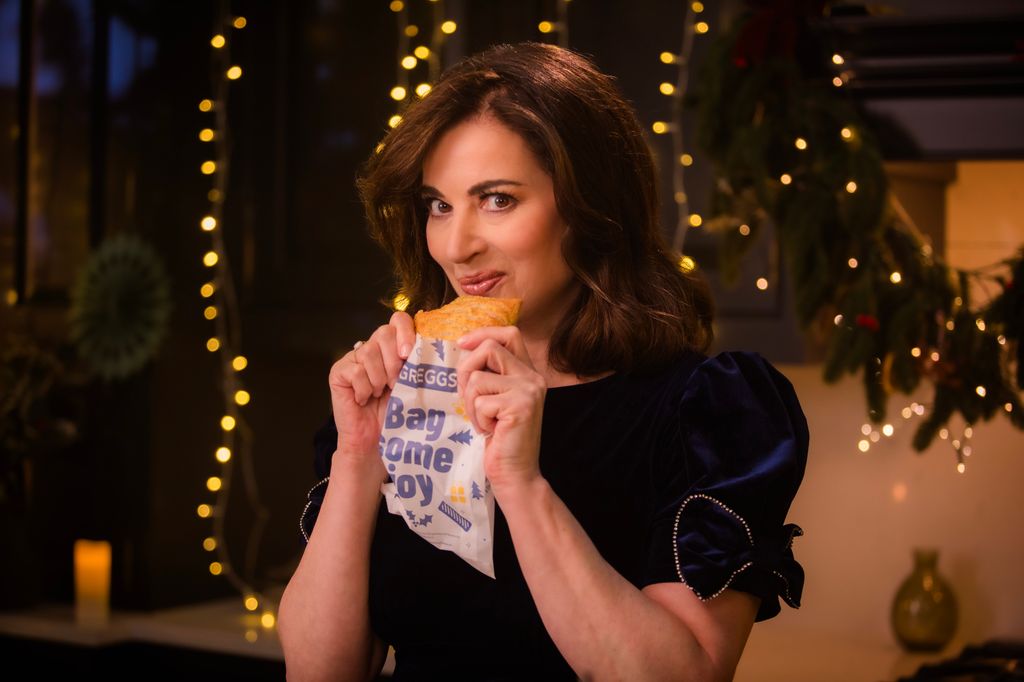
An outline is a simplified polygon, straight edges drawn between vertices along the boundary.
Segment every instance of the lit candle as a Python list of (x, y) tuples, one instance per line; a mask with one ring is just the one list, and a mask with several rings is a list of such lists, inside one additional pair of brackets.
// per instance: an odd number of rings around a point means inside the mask
[(106, 625), (109, 619), (109, 605), (111, 558), (111, 546), (109, 542), (103, 541), (76, 540), (74, 548), (76, 622), (81, 626), (92, 627), (101, 627)]

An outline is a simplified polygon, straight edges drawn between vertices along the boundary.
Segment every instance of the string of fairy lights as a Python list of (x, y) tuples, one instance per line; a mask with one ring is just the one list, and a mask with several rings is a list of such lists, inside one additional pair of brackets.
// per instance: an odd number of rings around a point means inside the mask
[[(236, 351), (242, 347), (239, 307), (223, 236), (223, 211), (228, 181), (230, 150), (227, 115), (230, 84), (242, 77), (242, 68), (231, 60), (229, 37), (247, 27), (245, 16), (231, 16), (225, 1), (221, 6), (211, 39), (211, 88), (213, 97), (200, 100), (199, 110), (213, 119), (198, 132), (200, 142), (212, 151), (201, 165), (201, 173), (213, 181), (207, 195), (208, 210), (199, 222), (202, 231), (210, 236), (211, 243), (202, 260), (209, 273), (207, 280), (200, 288), (204, 318), (214, 324), (214, 334), (205, 341), (206, 350), (219, 355), (224, 409), (219, 421), (220, 443), (213, 454), (220, 473), (207, 477), (205, 491), (216, 494), (214, 501), (200, 503), (196, 509), (198, 517), (212, 521), (212, 534), (203, 539), (202, 548), (212, 555), (208, 568), (212, 575), (225, 577), (243, 596), (243, 607), (250, 612), (261, 611), (259, 622), (265, 628), (272, 628), (276, 621), (273, 606), (253, 584), (260, 540), (270, 514), (260, 501), (251, 452), (252, 432), (241, 410), (252, 401), (240, 374), (248, 367), (248, 359)], [(240, 465), (246, 496), (254, 518), (249, 530), (243, 571), (236, 570), (231, 560), (225, 535), (225, 522), (236, 460)], [(245, 637), (252, 642), (259, 636), (255, 629), (249, 629)]]
[[(404, 0), (390, 0), (389, 9), (396, 15), (397, 37), (396, 75), (395, 84), (390, 90), (390, 97), (398, 104), (398, 110), (388, 119), (388, 126), (393, 128), (401, 122), (404, 109), (412, 100), (413, 96), (420, 98), (424, 97), (431, 91), (431, 83), (438, 79), (441, 68), (441, 53), (445, 40), (458, 30), (457, 22), (446, 17), (444, 0), (429, 0), (433, 28), (429, 33), (429, 40), (421, 40), (426, 33), (419, 24), (410, 22), (409, 3)], [(410, 83), (419, 80), (414, 88)], [(379, 144), (377, 152), (383, 147)]]
[[(659, 92), (672, 100), (669, 120), (657, 120), (652, 123), (652, 131), (657, 135), (670, 135), (671, 141), (673, 198), (676, 206), (676, 223), (672, 243), (673, 250), (681, 255), (679, 265), (684, 272), (691, 272), (696, 266), (695, 260), (684, 252), (686, 239), (690, 230), (701, 227), (704, 223), (703, 217), (697, 212), (691, 212), (685, 182), (685, 171), (694, 165), (694, 156), (688, 151), (683, 127), (684, 99), (689, 86), (691, 59), (696, 39), (709, 33), (711, 26), (704, 17), (705, 7), (704, 2), (694, 1), (687, 6), (683, 24), (682, 43), (678, 52), (662, 51), (658, 57), (662, 64), (676, 67), (675, 83), (667, 79), (659, 83)], [(773, 243), (768, 258), (767, 274), (756, 278), (754, 285), (760, 291), (767, 291), (770, 279), (777, 279), (778, 261), (777, 244)], [(750, 225), (742, 224), (736, 228), (743, 237), (751, 235)]]
[[(938, 437), (949, 444), (956, 456), (956, 471), (962, 474), (966, 472), (966, 460), (972, 453), (973, 424), (967, 423), (963, 426), (960, 436), (956, 437), (949, 428), (943, 427), (938, 432)], [(868, 422), (861, 426), (861, 437), (857, 443), (858, 451), (866, 453), (883, 438), (891, 438), (897, 430), (896, 425), (887, 422), (878, 429)], [(921, 256), (926, 261), (934, 262), (933, 250), (921, 235), (913, 220), (895, 194), (889, 193), (890, 203), (903, 226), (917, 235), (922, 243)], [(939, 349), (942, 344), (945, 332), (954, 332), (955, 326), (953, 318), (940, 322), (939, 334), (934, 348), (911, 347), (910, 354), (915, 358), (926, 356), (933, 363), (939, 363), (942, 358)], [(832, 79), (833, 87), (842, 88), (849, 83), (852, 74), (845, 67), (846, 61), (842, 54), (832, 54), (831, 62), (836, 72)], [(906, 422), (925, 415), (932, 406), (914, 401), (900, 409), (901, 418)], [(852, 126), (846, 126), (839, 131), (843, 141), (849, 143), (856, 140), (857, 132)], [(889, 280), (894, 285), (901, 285), (903, 277), (897, 266), (892, 265)], [(844, 190), (852, 195), (859, 187), (854, 179), (849, 179)], [(807, 149), (807, 141), (799, 137), (793, 142), (800, 151)], [(980, 316), (975, 318), (974, 323), (980, 331), (985, 331), (986, 324)], [(981, 398), (987, 395), (987, 388), (979, 384), (974, 390)], [(847, 264), (850, 269), (856, 269), (859, 264), (856, 258), (851, 257)], [(1006, 346), (1006, 336), (1000, 335), (996, 338), (1000, 346)], [(956, 297), (954, 301), (956, 308), (963, 307), (962, 297)], [(837, 315), (834, 321), (837, 326), (843, 323), (843, 315)], [(1012, 412), (1013, 404), (1008, 402), (1003, 406), (1006, 412)], [(791, 182), (786, 174), (779, 180), (784, 184)], [(888, 254), (882, 252), (881, 256), (886, 259)], [(876, 358), (877, 364), (882, 365), (882, 361)]]

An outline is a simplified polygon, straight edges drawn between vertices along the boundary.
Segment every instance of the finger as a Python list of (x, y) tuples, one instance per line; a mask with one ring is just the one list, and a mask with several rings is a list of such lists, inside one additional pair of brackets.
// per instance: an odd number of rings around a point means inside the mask
[(404, 360), (399, 355), (397, 347), (396, 331), (391, 325), (384, 325), (377, 330), (371, 338), (377, 341), (380, 346), (382, 360), (386, 377), (386, 383), (388, 387), (393, 388), (398, 377)]
[(482, 327), (471, 331), (461, 337), (456, 341), (456, 345), (465, 350), (472, 350), (488, 339), (493, 339), (506, 348), (517, 357), (529, 363), (529, 357), (519, 328), (514, 326), (493, 326), (491, 327)]
[(474, 371), (486, 370), (503, 375), (522, 375), (533, 371), (531, 366), (527, 366), (496, 340), (492, 339), (484, 339), (471, 351), (461, 357), (456, 368), (458, 388), (464, 387), (466, 382)]
[(363, 367), (354, 359), (355, 351), (352, 351), (335, 364), (330, 376), (330, 387), (332, 391), (339, 390), (352, 390), (352, 400), (360, 406), (365, 405), (373, 391), (372, 386)]
[(493, 395), (505, 393), (513, 389), (518, 381), (514, 378), (503, 376), (492, 372), (476, 370), (469, 375), (462, 396), (467, 416), (478, 432), (483, 433), (489, 433), (493, 425), (488, 426), (476, 412), (476, 401), (478, 397), (485, 395)]
[(398, 352), (401, 358), (407, 359), (415, 342), (415, 328), (413, 318), (407, 313), (403, 311), (397, 311), (391, 316), (389, 325), (395, 329), (397, 336), (397, 344)]
[(479, 424), (478, 431), (486, 436), (492, 435), (498, 422), (498, 416), (502, 410), (503, 404), (502, 395), (479, 395), (473, 400), (474, 410)]
[(363, 368), (372, 388), (372, 394), (378, 398), (388, 385), (388, 373), (384, 363), (383, 351), (375, 333), (373, 337), (356, 351), (354, 351), (356, 360)]

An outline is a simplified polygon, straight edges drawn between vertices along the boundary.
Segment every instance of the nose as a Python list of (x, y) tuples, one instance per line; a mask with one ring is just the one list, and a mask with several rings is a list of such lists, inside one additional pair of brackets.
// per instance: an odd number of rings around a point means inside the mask
[(445, 250), (445, 254), (450, 261), (456, 263), (466, 263), (485, 248), (485, 243), (480, 234), (478, 221), (475, 212), (471, 210), (456, 211), (450, 218)]

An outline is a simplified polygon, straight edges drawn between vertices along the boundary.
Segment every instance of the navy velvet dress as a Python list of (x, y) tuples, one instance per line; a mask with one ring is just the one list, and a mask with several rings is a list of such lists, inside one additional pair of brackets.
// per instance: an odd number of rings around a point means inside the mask
[[(709, 358), (691, 353), (658, 375), (616, 374), (589, 383), (549, 389), (545, 398), (540, 457), (541, 472), (574, 515), (605, 560), (636, 587), (665, 582), (683, 582), (702, 600), (712, 599), (728, 587), (759, 596), (758, 621), (779, 613), (781, 600), (798, 608), (804, 573), (792, 556), (792, 540), (803, 533), (798, 526), (784, 522), (803, 475), (808, 447), (807, 425), (791, 383), (757, 353), (729, 352)], [(497, 505), (494, 538), (495, 580), (484, 576), (452, 553), (438, 550), (407, 528), (403, 519), (389, 513), (382, 499), (371, 551), (370, 610), (373, 630), (397, 652), (394, 679), (452, 678), (500, 680), (576, 678), (545, 630), (518, 565), (506, 522)], [(315, 469), (321, 480), (311, 491), (299, 525), (306, 540), (312, 531), (326, 488), (338, 435), (330, 418), (315, 437)]]

